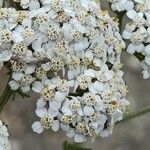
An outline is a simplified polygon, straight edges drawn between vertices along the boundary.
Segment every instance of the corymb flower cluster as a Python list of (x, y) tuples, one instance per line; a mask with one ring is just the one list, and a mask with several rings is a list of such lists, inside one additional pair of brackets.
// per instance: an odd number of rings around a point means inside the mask
[(40, 134), (45, 130), (52, 130), (56, 132), (60, 129), (64, 131), (67, 136), (74, 139), (75, 142), (84, 142), (88, 139), (94, 140), (98, 136), (105, 137), (112, 133), (113, 125), (122, 119), (127, 107), (129, 103), (126, 99), (127, 88), (123, 80), (123, 72), (120, 70), (122, 65), (120, 61), (121, 50), (125, 48), (125, 44), (119, 32), (118, 22), (111, 18), (107, 12), (101, 10), (99, 4), (93, 0), (13, 0), (21, 5), (24, 10), (17, 11), (13, 8), (0, 8), (0, 59), (1, 67), (6, 64), (11, 66), (12, 74), (12, 79), (9, 83), (12, 90), (20, 90), (25, 93), (32, 90), (39, 95), (36, 106), (36, 113), (39, 118), (32, 126), (33, 131)]
[(146, 79), (150, 78), (150, 1), (148, 0), (112, 0), (114, 1), (107, 0), (112, 3), (112, 9), (115, 11), (127, 11), (127, 17), (130, 19), (126, 25), (123, 34), (123, 38), (126, 39), (129, 44), (127, 50), (130, 54), (140, 54), (142, 55), (141, 59), (142, 63), (141, 64), (143, 69), (144, 69), (142, 73), (143, 74), (143, 78)]

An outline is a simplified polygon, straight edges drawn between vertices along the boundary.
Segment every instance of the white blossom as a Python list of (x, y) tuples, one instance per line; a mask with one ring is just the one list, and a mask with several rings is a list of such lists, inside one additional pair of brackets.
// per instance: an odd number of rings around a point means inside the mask
[(134, 4), (132, 0), (106, 0), (111, 3), (113, 4), (111, 6), (112, 10), (122, 12), (120, 11), (131, 10), (134, 6)]
[[(34, 132), (41, 134), (46, 129), (51, 129), (56, 132), (60, 129), (64, 131), (67, 136), (74, 139), (74, 141), (79, 143), (84, 142), (89, 139), (93, 141), (98, 136), (106, 136), (112, 133), (113, 126), (116, 122), (121, 120), (126, 109), (129, 103), (125, 98), (127, 92), (125, 84), (123, 80), (123, 74), (120, 70), (121, 63), (120, 59), (121, 51), (125, 48), (125, 44), (119, 32), (118, 22), (109, 16), (108, 12), (102, 11), (99, 7), (99, 3), (93, 0), (13, 0), (19, 3), (24, 10), (20, 10), (10, 9), (11, 15), (8, 8), (0, 8), (0, 61), (1, 65), (10, 62), (12, 73), (11, 75), (12, 79), (9, 83), (12, 90), (20, 90), (25, 93), (30, 91), (31, 89), (39, 95), (36, 105), (36, 113), (40, 120), (33, 123), (32, 128)], [(126, 1), (121, 3), (127, 6), (127, 10), (131, 9), (132, 3)], [(143, 36), (137, 41), (139, 45), (142, 38), (145, 38), (144, 30), (142, 30)], [(132, 30), (129, 34), (132, 36)]]
[(8, 139), (9, 134), (7, 130), (7, 127), (3, 124), (1, 120), (0, 121), (0, 149), (3, 150), (9, 150), (10, 143)]
[(52, 128), (53, 132), (54, 130), (55, 132), (59, 130), (59, 122), (58, 120), (54, 120), (55, 115), (54, 117), (52, 113), (51, 115), (51, 112), (44, 107), (40, 107), (42, 108), (37, 108), (36, 113), (41, 119), (40, 120), (40, 121), (35, 122), (32, 126), (33, 131), (40, 134), (45, 130), (43, 129), (48, 129)]
[[(140, 58), (142, 68), (144, 69), (142, 73), (144, 79), (148, 79), (150, 77), (149, 70), (150, 61), (149, 56), (149, 52), (150, 34), (150, 5), (149, 0), (135, 0), (131, 1), (127, 0), (118, 0), (114, 1), (108, 1), (113, 4), (111, 5), (113, 10), (122, 11), (126, 10), (126, 14), (129, 19), (130, 19), (126, 24), (125, 28), (123, 32), (123, 37), (126, 41), (128, 44), (127, 51), (131, 54), (137, 54), (142, 55), (141, 60)], [(130, 3), (132, 7), (128, 7), (131, 9), (126, 9), (123, 7), (129, 6), (125, 4), (126, 2)], [(123, 4), (124, 2), (124, 5), (120, 5)]]

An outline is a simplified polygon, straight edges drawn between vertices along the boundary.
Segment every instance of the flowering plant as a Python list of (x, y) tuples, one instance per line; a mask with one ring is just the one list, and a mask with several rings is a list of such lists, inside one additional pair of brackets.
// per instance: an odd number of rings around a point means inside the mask
[[(143, 69), (143, 78), (150, 78), (150, 26), (149, 22), (150, 10), (150, 5), (148, 0), (108, 0), (112, 9), (116, 13), (117, 19), (110, 17), (108, 12), (101, 9), (99, 0), (16, 0), (6, 1), (0, 0), (0, 68), (6, 67), (9, 72), (9, 80), (5, 90), (0, 99), (0, 110), (1, 112), (7, 102), (14, 93), (18, 93), (24, 97), (28, 96), (29, 91), (35, 92), (39, 97), (36, 104), (35, 114), (40, 118), (32, 124), (33, 131), (40, 134), (46, 130), (52, 130), (55, 132), (62, 129), (69, 138), (73, 138), (75, 142), (80, 143), (84, 142), (88, 140), (94, 141), (97, 136), (106, 137), (112, 133), (115, 123), (127, 120), (150, 111), (149, 107), (137, 113), (124, 116), (130, 103), (126, 98), (128, 90), (123, 78), (121, 55), (122, 51), (126, 51), (136, 56), (141, 62)], [(122, 27), (122, 20), (126, 14), (129, 20), (123, 29)]]

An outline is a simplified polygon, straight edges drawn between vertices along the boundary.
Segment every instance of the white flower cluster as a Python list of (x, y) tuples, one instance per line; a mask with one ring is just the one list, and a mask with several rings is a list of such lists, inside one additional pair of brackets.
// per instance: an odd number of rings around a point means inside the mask
[(141, 53), (142, 56), (143, 54), (143, 60), (141, 63), (144, 70), (143, 71), (143, 78), (146, 79), (150, 78), (150, 1), (148, 0), (135, 0), (134, 3), (134, 8), (131, 10), (127, 12), (127, 16), (129, 17), (131, 21), (128, 23), (127, 24), (123, 33), (124, 40), (125, 39), (127, 39), (130, 43), (127, 49), (128, 52), (132, 54), (137, 53)]
[[(75, 142), (84, 142), (88, 139), (94, 140), (98, 136), (105, 137), (111, 134), (115, 122), (120, 121), (123, 117), (123, 112), (126, 111), (126, 107), (130, 103), (125, 99), (126, 93), (126, 88), (124, 82), (122, 78), (123, 73), (120, 71), (115, 72), (107, 69), (109, 68), (104, 63), (100, 71), (96, 71), (92, 69), (84, 70), (83, 74), (79, 75), (75, 81), (70, 81), (62, 80), (58, 77), (52, 78), (51, 80), (47, 79), (42, 82), (38, 82), (36, 81), (33, 85), (33, 90), (37, 92), (42, 96), (38, 99), (36, 113), (40, 117), (40, 121), (35, 122), (32, 126), (33, 130), (38, 133), (42, 133), (44, 129), (51, 129), (56, 132), (60, 129), (66, 132), (66, 136), (74, 138)], [(76, 96), (68, 92), (72, 87), (75, 88), (74, 91), (78, 91), (82, 94)]]
[(12, 90), (20, 90), (25, 93), (32, 90), (39, 94), (40, 97), (37, 102), (36, 114), (40, 117), (40, 121), (35, 122), (32, 126), (33, 132), (42, 133), (44, 129), (51, 129), (56, 132), (60, 129), (64, 130), (68, 137), (74, 138), (75, 142), (83, 142), (89, 139), (93, 140), (98, 136), (106, 137), (111, 133), (115, 123), (123, 118), (123, 114), (130, 103), (125, 98), (127, 92), (125, 84), (122, 78), (123, 74), (120, 70), (121, 66), (120, 57), (121, 51), (125, 48), (125, 44), (120, 35), (117, 22), (110, 18), (108, 12), (100, 10), (99, 5), (93, 0), (14, 0), (20, 3), (22, 7), (29, 10), (21, 10), (17, 11), (12, 8), (0, 8), (0, 57), (1, 67), (3, 63), (11, 66), (12, 74), (12, 79), (9, 84)]
[(7, 127), (4, 125), (3, 124), (1, 120), (0, 121), (0, 150), (8, 150), (9, 142), (8, 138), (9, 134), (8, 135)]
[[(141, 59), (142, 68), (144, 69), (142, 73), (143, 73), (143, 78), (146, 79), (150, 78), (150, 1), (148, 0), (125, 0), (118, 0), (115, 2), (113, 2), (112, 6), (113, 10), (124, 11), (122, 10), (127, 10), (127, 16), (130, 20), (126, 25), (123, 34), (123, 38), (127, 40), (127, 43), (129, 43), (127, 50), (130, 54), (138, 54), (138, 53), (142, 56)], [(126, 5), (125, 3), (130, 3), (130, 6)], [(128, 8), (127, 9), (122, 7), (122, 6), (126, 7), (128, 6)]]

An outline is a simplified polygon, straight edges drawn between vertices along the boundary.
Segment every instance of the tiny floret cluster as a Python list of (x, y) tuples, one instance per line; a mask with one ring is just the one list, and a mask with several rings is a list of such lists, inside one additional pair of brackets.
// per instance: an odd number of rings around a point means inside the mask
[(94, 141), (97, 136), (106, 137), (111, 134), (115, 123), (121, 120), (129, 103), (126, 99), (127, 88), (123, 79), (123, 72), (120, 70), (122, 65), (120, 61), (121, 50), (125, 48), (125, 44), (119, 32), (118, 22), (109, 16), (108, 12), (100, 9), (99, 3), (93, 0), (13, 0), (17, 3), (25, 10), (18, 10), (11, 8), (0, 8), (0, 63), (1, 69), (5, 64), (11, 66), (11, 80), (9, 83), (11, 89), (15, 91), (20, 91), (26, 93), (31, 90), (39, 95), (36, 105), (36, 113), (40, 120), (33, 123), (32, 128), (34, 132), (40, 134), (46, 130), (52, 130), (55, 132), (62, 129), (68, 137), (79, 143), (89, 140)]
[[(143, 56), (140, 59), (143, 70), (142, 75), (143, 73), (143, 78), (146, 79), (150, 78), (150, 1), (148, 0), (118, 0), (114, 2), (111, 1), (112, 5), (112, 9), (115, 10), (122, 11), (126, 10), (127, 17), (130, 19), (127, 23), (125, 27), (125, 29), (123, 33), (123, 38), (126, 39), (129, 44), (127, 48), (127, 50), (130, 54), (134, 54), (138, 55), (139, 54)], [(129, 5), (120, 5), (124, 3), (124, 4), (129, 2), (131, 7), (128, 7), (128, 9), (123, 8), (122, 6), (124, 6), (125, 7)]]

